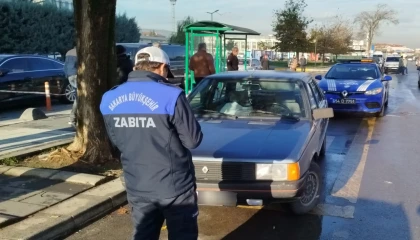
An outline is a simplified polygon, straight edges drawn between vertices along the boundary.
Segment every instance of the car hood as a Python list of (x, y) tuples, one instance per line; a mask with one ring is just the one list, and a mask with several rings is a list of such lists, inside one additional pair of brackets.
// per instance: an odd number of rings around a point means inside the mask
[(274, 122), (231, 120), (222, 120), (218, 121), (204, 121), (200, 122), (203, 134), (203, 139), (201, 145), (196, 149), (192, 150), (193, 159), (206, 161), (217, 160), (221, 159), (225, 161), (232, 160), (269, 161), (292, 160), (298, 160), (309, 138), (311, 126), (311, 122), (307, 120), (300, 120), (299, 122), (283, 121)]
[(324, 79), (323, 80), (319, 82), (319, 87), (325, 91), (336, 91), (340, 92), (345, 90), (349, 92), (354, 92), (359, 91), (361, 92), (369, 90), (380, 87), (382, 87), (382, 83), (379, 79), (371, 80), (356, 80), (346, 79), (342, 80)]

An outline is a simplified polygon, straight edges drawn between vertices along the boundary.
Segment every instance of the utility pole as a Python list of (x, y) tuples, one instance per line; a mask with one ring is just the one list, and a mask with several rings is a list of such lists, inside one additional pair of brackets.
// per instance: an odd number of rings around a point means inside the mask
[(177, 30), (177, 26), (176, 21), (175, 10), (176, 0), (170, 0), (170, 2), (172, 6), (172, 18), (174, 31), (176, 34)]
[(211, 15), (211, 21), (213, 21), (213, 14), (219, 11), (220, 10), (216, 10), (212, 12), (206, 12)]
[[(211, 15), (211, 21), (213, 21), (213, 14), (218, 12), (220, 10), (216, 10), (212, 12), (206, 12)], [(214, 40), (212, 36), (211, 39), (212, 39), (211, 46), (211, 52), (214, 53), (214, 42), (213, 44)]]

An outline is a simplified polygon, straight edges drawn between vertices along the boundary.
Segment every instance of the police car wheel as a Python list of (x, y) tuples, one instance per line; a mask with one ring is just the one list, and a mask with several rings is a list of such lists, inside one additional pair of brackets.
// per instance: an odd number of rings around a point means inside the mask
[(385, 114), (385, 106), (382, 106), (381, 111), (377, 113), (377, 117), (383, 117)]

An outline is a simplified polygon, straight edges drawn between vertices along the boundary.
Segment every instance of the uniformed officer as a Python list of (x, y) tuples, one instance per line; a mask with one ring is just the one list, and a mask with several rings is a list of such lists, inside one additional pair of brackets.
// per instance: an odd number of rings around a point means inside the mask
[(196, 240), (198, 236), (197, 216), (198, 212), (194, 169), (190, 150), (199, 146), (203, 137), (200, 126), (196, 120), (183, 90), (169, 83), (166, 77), (171, 76), (169, 56), (158, 47), (147, 47), (142, 49), (136, 54), (134, 71), (129, 74), (128, 81), (112, 89), (104, 94), (100, 107), (101, 112), (104, 118), (108, 134), (113, 144), (120, 149), (128, 200), (132, 208), (132, 217), (134, 224), (133, 239), (140, 240), (159, 239), (161, 228), (165, 218), (168, 231), (169, 239)]

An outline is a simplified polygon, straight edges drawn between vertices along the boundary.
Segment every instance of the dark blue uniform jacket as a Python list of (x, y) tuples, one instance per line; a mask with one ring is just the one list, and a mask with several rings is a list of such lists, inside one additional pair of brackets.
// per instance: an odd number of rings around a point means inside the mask
[(129, 74), (127, 82), (112, 89), (104, 94), (100, 107), (100, 111), (103, 115), (108, 134), (113, 144), (120, 150), (127, 191), (132, 197), (167, 198), (175, 197), (195, 187), (195, 176), (190, 149), (198, 147), (202, 139), (201, 128), (194, 115), (182, 89), (169, 84), (166, 79), (154, 73), (145, 71), (134, 71)]

